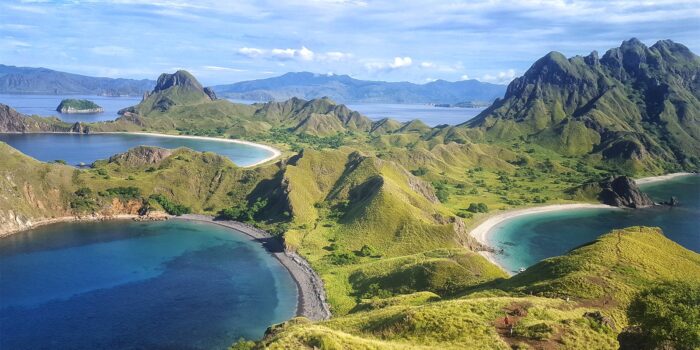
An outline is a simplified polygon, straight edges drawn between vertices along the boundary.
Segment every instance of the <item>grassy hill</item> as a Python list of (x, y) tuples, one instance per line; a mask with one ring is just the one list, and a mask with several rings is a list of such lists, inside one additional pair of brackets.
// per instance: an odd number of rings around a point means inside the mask
[[(658, 228), (632, 227), (611, 232), (588, 244), (578, 248), (563, 256), (548, 259), (509, 279), (485, 283), (460, 297), (446, 299), (430, 293), (419, 293), (397, 297), (368, 299), (360, 310), (328, 321), (311, 323), (303, 319), (296, 319), (270, 329), (263, 340), (256, 344), (247, 343), (249, 347), (277, 349), (292, 347), (302, 349), (322, 348), (397, 349), (505, 349), (513, 348), (576, 349), (588, 348), (605, 349), (619, 349), (617, 335), (629, 324), (625, 315), (632, 299), (639, 292), (662, 281), (697, 281), (700, 276), (700, 255), (685, 249), (664, 237)], [(507, 314), (513, 326), (513, 335), (503, 321)]]

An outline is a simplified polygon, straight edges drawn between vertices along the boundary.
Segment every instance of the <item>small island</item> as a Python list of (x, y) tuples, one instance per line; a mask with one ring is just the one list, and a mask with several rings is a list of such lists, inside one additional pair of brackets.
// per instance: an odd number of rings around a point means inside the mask
[(103, 108), (95, 103), (89, 100), (83, 99), (63, 99), (59, 105), (56, 109), (56, 111), (66, 114), (87, 114), (100, 113), (105, 112)]

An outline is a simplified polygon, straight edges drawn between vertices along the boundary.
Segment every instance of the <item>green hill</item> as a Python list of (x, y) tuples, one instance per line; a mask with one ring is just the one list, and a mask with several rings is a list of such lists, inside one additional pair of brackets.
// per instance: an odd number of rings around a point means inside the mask
[(523, 137), (566, 155), (595, 157), (611, 163), (618, 162), (631, 169), (663, 169), (667, 171), (681, 168), (696, 169), (700, 163), (700, 58), (683, 45), (667, 40), (660, 41), (648, 48), (636, 39), (632, 39), (605, 53), (601, 59), (595, 51), (586, 57), (577, 56), (568, 59), (558, 52), (549, 53), (538, 61), (521, 77), (514, 80), (509, 86), (505, 96), (475, 118), (465, 123), (465, 127), (475, 128), (480, 138), (501, 141)]
[[(507, 349), (512, 348), (619, 349), (617, 336), (628, 324), (625, 314), (633, 297), (638, 293), (663, 281), (686, 281), (697, 284), (700, 274), (700, 255), (685, 249), (664, 237), (660, 230), (654, 228), (633, 227), (614, 231), (563, 256), (548, 259), (510, 279), (486, 283), (475, 292), (450, 300), (440, 300), (436, 295), (421, 293), (411, 295), (367, 301), (366, 307), (349, 315), (318, 323), (311, 323), (303, 319), (296, 319), (270, 329), (263, 340), (253, 347), (260, 348), (280, 349), (292, 347), (302, 349), (324, 348), (391, 349)], [(503, 320), (506, 314), (514, 325), (512, 336)]]

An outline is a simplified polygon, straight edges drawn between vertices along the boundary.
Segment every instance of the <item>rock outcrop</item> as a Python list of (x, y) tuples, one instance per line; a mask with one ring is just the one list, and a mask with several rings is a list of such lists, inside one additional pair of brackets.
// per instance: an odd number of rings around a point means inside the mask
[(634, 181), (634, 180), (626, 176), (621, 176), (616, 178), (611, 178), (600, 183), (601, 191), (598, 196), (602, 203), (618, 207), (641, 208), (655, 205), (649, 196), (642, 192)]
[(126, 152), (115, 155), (109, 158), (109, 163), (116, 163), (122, 166), (131, 167), (138, 167), (148, 165), (154, 165), (159, 163), (164, 159), (168, 157), (172, 154), (172, 151), (167, 149), (148, 146), (139, 146), (129, 150)]
[(11, 133), (40, 132), (71, 132), (71, 124), (64, 123), (55, 118), (51, 118), (29, 117), (18, 112), (7, 105), (0, 103), (0, 132)]

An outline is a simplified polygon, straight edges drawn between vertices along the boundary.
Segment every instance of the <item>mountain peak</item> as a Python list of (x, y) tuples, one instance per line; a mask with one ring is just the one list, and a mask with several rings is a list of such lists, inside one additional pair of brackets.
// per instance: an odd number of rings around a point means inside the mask
[(179, 86), (188, 87), (198, 90), (203, 90), (202, 86), (192, 74), (184, 70), (179, 70), (172, 74), (164, 73), (160, 75), (158, 79), (155, 87), (153, 92), (159, 92), (175, 86)]

